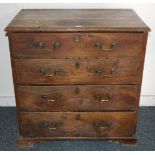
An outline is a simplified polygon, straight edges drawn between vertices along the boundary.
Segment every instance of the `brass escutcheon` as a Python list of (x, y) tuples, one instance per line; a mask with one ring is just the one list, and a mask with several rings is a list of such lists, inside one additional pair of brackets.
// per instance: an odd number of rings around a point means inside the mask
[(74, 37), (74, 41), (78, 43), (79, 41), (80, 43), (80, 37), (81, 36), (77, 35)]
[(80, 120), (80, 114), (77, 114), (76, 117), (77, 120)]
[(79, 88), (76, 88), (76, 94), (78, 95), (80, 92)]

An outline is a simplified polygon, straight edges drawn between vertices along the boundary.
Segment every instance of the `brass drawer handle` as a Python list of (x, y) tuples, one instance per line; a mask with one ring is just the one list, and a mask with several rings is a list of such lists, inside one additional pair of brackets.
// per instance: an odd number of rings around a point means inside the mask
[(112, 127), (113, 126), (113, 122), (111, 121), (102, 121), (104, 122), (99, 122), (93, 123), (94, 127), (98, 129), (108, 129)]
[[(61, 94), (57, 93), (56, 94), (50, 95), (41, 95), (41, 98), (45, 100), (44, 101), (45, 103), (49, 103), (54, 104), (60, 97), (61, 99)], [(54, 96), (52, 97), (49, 96)]]
[(54, 77), (56, 75), (54, 74), (47, 74), (45, 70), (46, 69), (41, 68), (40, 71), (41, 74), (45, 77)]
[(58, 72), (63, 72), (61, 70), (57, 68), (55, 69), (53, 74), (50, 74), (46, 73), (45, 69), (41, 68), (40, 71), (41, 74), (45, 77), (52, 77), (56, 76)]
[(43, 50), (50, 51), (54, 51), (58, 48), (59, 48), (61, 44), (60, 43), (59, 41), (55, 41), (52, 45), (52, 47), (47, 49), (45, 49)]
[(110, 77), (115, 73), (116, 73), (115, 67), (114, 69), (113, 66), (110, 70), (110, 73), (108, 74), (102, 74), (102, 69), (101, 71), (98, 67), (96, 70), (96, 74), (103, 77)]
[(45, 43), (40, 41), (37, 41), (33, 43), (34, 46), (38, 48), (43, 48), (45, 45)]
[(48, 99), (47, 102), (52, 102), (52, 103), (56, 101), (57, 100), (52, 99)]
[(110, 102), (110, 99), (105, 99), (102, 97), (98, 95), (96, 95), (96, 100), (102, 102)]
[(112, 92), (111, 94), (110, 92), (109, 94), (103, 97), (104, 96), (98, 95), (100, 94), (95, 95), (96, 100), (102, 102), (110, 102), (113, 96)]
[[(42, 50), (50, 51), (53, 51), (61, 46), (61, 43), (59, 41), (55, 41), (52, 45), (52, 47), (51, 48), (47, 48), (46, 50), (46, 48)], [(33, 45), (37, 48), (43, 48), (45, 45), (45, 43), (40, 41), (36, 41), (36, 43), (35, 41)]]
[(106, 129), (110, 127), (106, 126), (101, 126), (98, 128), (102, 129)]
[(54, 104), (56, 101), (56, 99), (45, 99), (45, 103), (52, 104)]
[(52, 77), (56, 75), (50, 74), (46, 75), (46, 74), (43, 76), (48, 77)]
[(58, 121), (59, 122), (52, 122), (47, 125), (48, 130), (56, 130), (57, 129), (61, 126), (62, 126), (63, 123)]
[(38, 124), (40, 128), (47, 128), (49, 130), (55, 130), (59, 128), (61, 125), (62, 127), (63, 122), (61, 121), (56, 121), (52, 122), (46, 121), (42, 121)]
[(56, 130), (58, 128), (54, 127), (48, 127), (49, 130)]
[(99, 129), (103, 129), (102, 130), (104, 129), (105, 130), (109, 128), (110, 127), (105, 125), (99, 126), (98, 123), (95, 127)]
[(111, 100), (105, 99), (101, 99), (101, 102), (109, 102)]
[(116, 42), (112, 42), (111, 45), (111, 47), (109, 48), (104, 48), (102, 47), (102, 43), (98, 41), (96, 41), (95, 46), (96, 47), (102, 51), (110, 51), (114, 48), (118, 46), (117, 45)]

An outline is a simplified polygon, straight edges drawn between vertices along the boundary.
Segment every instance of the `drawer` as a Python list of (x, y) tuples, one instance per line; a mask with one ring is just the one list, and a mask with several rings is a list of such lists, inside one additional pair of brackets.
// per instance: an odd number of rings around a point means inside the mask
[(78, 57), (106, 57), (113, 56), (111, 57), (122, 56), (139, 56), (141, 52), (143, 34), (141, 33), (13, 33), (12, 36), (12, 41), (13, 57), (16, 58), (41, 58), (39, 59), (48, 58), (62, 58), (69, 57), (67, 58)]
[(79, 112), (86, 111), (120, 111), (135, 110), (138, 106), (137, 98), (138, 96), (138, 86), (134, 85), (133, 86), (127, 85), (89, 85), (85, 86), (81, 85), (76, 85), (72, 86), (73, 85), (69, 86), (17, 86), (18, 104), (21, 112), (22, 111), (26, 111), (24, 112), (33, 111), (59, 111), (57, 112), (66, 111), (75, 111)]
[(15, 60), (15, 64), (16, 82), (20, 84), (32, 84), (36, 85), (57, 84), (136, 84), (140, 82), (139, 74), (140, 72), (140, 59), (136, 58), (129, 58), (125, 57), (127, 58), (120, 58), (98, 59), (91, 59), (93, 60), (87, 59), (43, 59), (17, 59)]
[(20, 123), (21, 135), (24, 137), (29, 138), (42, 137), (101, 137), (130, 137), (134, 135), (136, 119), (136, 114), (133, 112), (124, 112), (126, 113), (120, 112), (111, 112), (103, 113), (99, 112), (95, 113), (89, 112), (90, 113), (84, 112), (80, 113), (70, 112), (65, 113), (61, 112), (57, 113), (42, 113), (36, 112), (38, 113), (33, 113), (29, 112), (31, 113), (20, 113)]

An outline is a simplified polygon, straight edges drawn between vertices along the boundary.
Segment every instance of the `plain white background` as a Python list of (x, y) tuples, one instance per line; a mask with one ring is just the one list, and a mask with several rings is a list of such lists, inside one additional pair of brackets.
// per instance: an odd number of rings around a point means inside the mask
[(4, 29), (7, 25), (18, 12), (20, 9), (27, 8), (51, 8), (49, 9), (56, 8), (70, 8), (74, 9), (79, 8), (98, 8), (102, 9), (107, 8), (127, 8), (134, 9), (137, 13), (145, 22), (151, 29), (151, 32), (149, 33), (145, 63), (144, 70), (141, 96), (140, 105), (145, 106), (155, 106), (155, 4), (103, 4), (105, 3), (95, 4), (86, 3), (80, 4), (81, 3), (75, 4), (65, 4), (61, 3), (57, 4), (39, 4), (36, 3), (32, 4), (0, 4), (0, 106), (13, 106), (15, 105), (14, 94), (11, 68), (9, 50), (7, 37), (5, 37), (5, 34)]

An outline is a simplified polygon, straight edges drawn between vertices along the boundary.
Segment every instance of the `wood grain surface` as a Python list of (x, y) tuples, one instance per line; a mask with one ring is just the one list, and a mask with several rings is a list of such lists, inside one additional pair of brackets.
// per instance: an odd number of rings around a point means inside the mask
[[(106, 57), (112, 57), (129, 56), (133, 56), (137, 57), (141, 55), (141, 46), (143, 37), (143, 33), (13, 33), (12, 35), (13, 53), (13, 57), (16, 58), (27, 58), (42, 59), (47, 58), (45, 59), (52, 58), (90, 58), (99, 57), (97, 58)], [(55, 42), (59, 42), (60, 46), (53, 49)], [(116, 44), (116, 46), (112, 47), (112, 44)], [(40, 43), (40, 47), (36, 45)], [(99, 46), (96, 45), (98, 42)]]
[(107, 112), (109, 113), (103, 113), (97, 112), (97, 113), (75, 112), (74, 113), (70, 112), (62, 113), (63, 112), (51, 113), (41, 113), (37, 112), (39, 113), (22, 113), (20, 114), (21, 126), (21, 132), (24, 138), (25, 137), (33, 137), (31, 138), (38, 137), (91, 137), (131, 137), (134, 135), (135, 129), (135, 114), (134, 112), (122, 113), (112, 112), (114, 113)]
[(25, 31), (25, 32), (29, 31), (47, 32), (52, 31), (54, 32), (59, 31), (68, 31), (66, 32), (75, 31), (129, 31), (133, 32), (137, 31), (139, 32), (148, 31), (150, 30), (148, 26), (140, 19), (134, 11), (135, 10), (127, 9), (22, 9), (18, 14), (7, 27), (5, 30), (8, 31), (14, 31), (18, 32)]
[(35, 112), (40, 111), (45, 112), (51, 111), (55, 112), (68, 111), (82, 112), (86, 111), (90, 112), (101, 111), (129, 111), (133, 110), (134, 112), (138, 106), (137, 100), (138, 90), (138, 86), (136, 85), (132, 86), (128, 85), (78, 85), (70, 86), (66, 85), (68, 86), (18, 86), (17, 89), (18, 99), (20, 110), (20, 111)]

